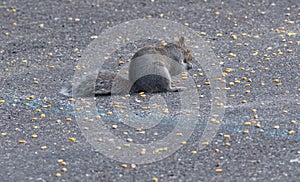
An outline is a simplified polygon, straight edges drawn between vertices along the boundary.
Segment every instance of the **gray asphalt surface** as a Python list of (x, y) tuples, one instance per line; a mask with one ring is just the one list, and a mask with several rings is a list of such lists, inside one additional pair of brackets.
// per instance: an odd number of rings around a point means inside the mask
[[(0, 2), (0, 64), (0, 133), (0, 181), (186, 181), (300, 181), (300, 137), (299, 133), (300, 111), (300, 62), (299, 58), (300, 2), (295, 0), (277, 1), (216, 1), (171, 1), (120, 1), (116, 0), (108, 2), (68, 0), (41, 1), (29, 0), (25, 1), (5, 0)], [(74, 71), (82, 53), (93, 40), (93, 36), (98, 35), (106, 29), (130, 20), (149, 17), (162, 18), (181, 23), (199, 32), (214, 52), (225, 74), (227, 101), (225, 105), (226, 111), (217, 134), (205, 148), (200, 150), (197, 143), (203, 132), (203, 125), (199, 124), (193, 132), (192, 136), (182, 148), (167, 158), (150, 164), (125, 164), (106, 157), (89, 144), (76, 123), (73, 101), (58, 94), (59, 89), (73, 78)], [(165, 122), (147, 131), (145, 135), (138, 135), (134, 129), (119, 123), (115, 118), (107, 116), (108, 126), (115, 124), (119, 126), (117, 130), (110, 129), (122, 139), (133, 138), (135, 142), (140, 143), (158, 140), (173, 129), (172, 118), (166, 118)], [(199, 99), (200, 105), (201, 122), (207, 120), (210, 113), (211, 96), (207, 76), (203, 69), (203, 77), (195, 77), (195, 82), (202, 86), (197, 92), (204, 97)], [(125, 51), (136, 46), (129, 46), (113, 53), (112, 60), (104, 67), (117, 68), (119, 62), (128, 59), (133, 51)], [(95, 99), (102, 113), (111, 110), (108, 97)], [(167, 102), (176, 106), (177, 100), (176, 93), (165, 93), (161, 96), (172, 97)], [(142, 46), (144, 41), (133, 45)], [(194, 69), (191, 74), (196, 73)]]

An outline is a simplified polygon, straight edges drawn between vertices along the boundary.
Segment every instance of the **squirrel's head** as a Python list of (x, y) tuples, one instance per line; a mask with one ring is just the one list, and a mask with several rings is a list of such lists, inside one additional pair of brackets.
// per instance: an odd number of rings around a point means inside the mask
[(183, 61), (182, 63), (185, 67), (188, 70), (193, 68), (192, 61), (193, 59), (192, 54), (189, 49), (188, 50), (184, 42), (184, 37), (180, 37), (180, 38), (177, 44), (182, 50), (183, 57)]

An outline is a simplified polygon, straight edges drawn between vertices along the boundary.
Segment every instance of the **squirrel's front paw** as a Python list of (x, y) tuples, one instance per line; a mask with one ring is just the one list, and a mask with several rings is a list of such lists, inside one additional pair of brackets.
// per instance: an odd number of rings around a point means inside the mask
[(179, 92), (183, 91), (187, 89), (186, 87), (170, 87), (168, 91), (171, 92)]

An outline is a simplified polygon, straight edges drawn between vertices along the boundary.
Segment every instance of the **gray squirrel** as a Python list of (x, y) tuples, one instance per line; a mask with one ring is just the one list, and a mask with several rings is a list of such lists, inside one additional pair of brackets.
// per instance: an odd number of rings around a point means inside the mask
[(183, 36), (181, 37), (176, 44), (170, 44), (160, 47), (147, 46), (142, 48), (135, 53), (131, 59), (128, 72), (128, 78), (125, 78), (115, 73), (108, 71), (99, 71), (97, 79), (90, 75), (88, 75), (79, 82), (66, 86), (61, 89), (60, 94), (71, 97), (71, 96), (78, 97), (85, 97), (98, 95), (127, 94), (129, 90), (131, 93), (144, 92), (178, 92), (184, 90), (184, 87), (173, 87), (171, 77), (179, 74), (187, 70), (192, 69), (192, 54), (186, 47)]

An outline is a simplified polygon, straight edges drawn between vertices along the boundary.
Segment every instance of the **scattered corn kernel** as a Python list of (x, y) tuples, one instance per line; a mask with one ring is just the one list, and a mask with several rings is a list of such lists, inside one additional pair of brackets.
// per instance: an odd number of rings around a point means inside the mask
[(99, 37), (96, 35), (94, 35), (89, 38), (93, 39), (97, 39)]
[(121, 167), (123, 168), (127, 168), (129, 166), (126, 164), (122, 164)]
[(236, 54), (232, 53), (227, 54), (230, 56), (228, 57), (235, 58), (236, 56)]
[(164, 41), (161, 41), (161, 46), (163, 46), (163, 47), (167, 45), (168, 44)]
[(201, 143), (203, 144), (201, 145), (206, 145), (210, 144), (206, 141)]
[(38, 27), (40, 28), (44, 28), (44, 24), (39, 24)]
[(147, 110), (148, 108), (149, 107), (144, 106), (140, 108), (143, 110)]
[(24, 140), (19, 140), (20, 145), (21, 144), (25, 144), (27, 142)]
[(130, 164), (130, 168), (135, 169), (136, 168), (136, 164)]
[(158, 178), (155, 177), (153, 178), (152, 179), (153, 182), (158, 182)]
[(69, 140), (73, 142), (77, 141), (76, 140), (76, 138), (70, 137)]
[(237, 35), (231, 35), (231, 37), (233, 40), (237, 40)]
[(290, 130), (289, 132), (288, 130), (288, 134), (291, 135), (295, 134), (295, 131), (294, 130)]
[(224, 138), (230, 138), (230, 135), (224, 135)]
[(146, 153), (146, 149), (145, 148), (141, 150), (140, 154), (143, 155)]
[(225, 72), (229, 73), (233, 71), (232, 70), (231, 68), (227, 68), (226, 67)]
[(183, 133), (178, 133), (175, 135), (179, 136), (183, 136)]
[(251, 122), (245, 122), (245, 126), (251, 126)]
[(215, 170), (217, 173), (223, 172), (221, 171), (223, 170), (219, 168)]
[(164, 109), (163, 112), (164, 114), (168, 114), (169, 112), (169, 110), (168, 109)]

